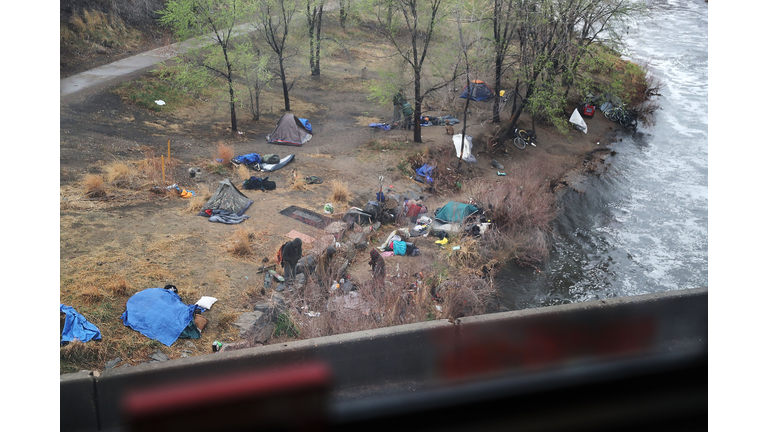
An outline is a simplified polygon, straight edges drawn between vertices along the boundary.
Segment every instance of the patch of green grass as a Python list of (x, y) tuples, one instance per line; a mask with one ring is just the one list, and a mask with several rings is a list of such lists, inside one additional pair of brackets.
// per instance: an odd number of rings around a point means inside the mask
[[(123, 84), (114, 91), (125, 100), (138, 106), (158, 112), (168, 111), (172, 111), (177, 108), (195, 103), (195, 100), (180, 89), (175, 88), (168, 83), (151, 74), (133, 81)], [(159, 105), (154, 101), (164, 101), (165, 105)]]
[(283, 313), (278, 316), (275, 326), (274, 336), (277, 337), (284, 335), (292, 337), (299, 337), (299, 331), (295, 324), (293, 323), (288, 315)]
[(366, 143), (366, 147), (372, 150), (403, 150), (409, 148), (408, 142), (392, 141), (372, 139)]

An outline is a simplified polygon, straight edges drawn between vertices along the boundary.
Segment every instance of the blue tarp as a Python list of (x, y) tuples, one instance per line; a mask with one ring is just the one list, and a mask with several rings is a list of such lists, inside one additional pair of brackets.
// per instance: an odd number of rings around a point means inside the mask
[(430, 176), (430, 175), (435, 167), (436, 166), (430, 166), (426, 164), (425, 164), (415, 171), (417, 172), (416, 173), (421, 176), (426, 178), (429, 183), (433, 183), (433, 179)]
[(236, 156), (234, 159), (243, 164), (248, 165), (255, 163), (260, 163), (261, 159), (259, 155), (255, 153), (245, 154), (247, 155)]
[(377, 128), (387, 131), (389, 131), (391, 126), (385, 123), (372, 123), (368, 125), (370, 126), (368, 127), (373, 127)]
[(74, 340), (78, 340), (82, 342), (87, 342), (91, 340), (101, 340), (101, 334), (99, 329), (93, 324), (86, 320), (84, 316), (79, 313), (72, 307), (60, 304), (60, 311), (66, 314), (64, 328), (62, 332), (61, 343), (70, 342)]
[(309, 119), (305, 119), (299, 118), (299, 120), (304, 126), (308, 131), (308, 132), (312, 133), (312, 127), (308, 120)]
[(168, 346), (172, 345), (176, 341), (187, 326), (194, 318), (195, 305), (188, 305), (183, 303), (179, 295), (170, 290), (159, 288), (149, 288), (135, 294), (126, 302), (126, 310), (121, 317), (125, 325), (152, 339), (156, 340)]

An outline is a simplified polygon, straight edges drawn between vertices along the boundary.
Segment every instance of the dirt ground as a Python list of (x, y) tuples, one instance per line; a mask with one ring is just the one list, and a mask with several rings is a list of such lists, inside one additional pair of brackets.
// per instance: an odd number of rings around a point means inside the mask
[[(266, 114), (257, 123), (243, 110), (238, 111), (241, 136), (230, 135), (228, 106), (219, 102), (167, 114), (152, 112), (126, 103), (109, 90), (65, 100), (60, 102), (60, 181), (62, 189), (77, 184), (86, 173), (100, 173), (104, 165), (114, 161), (143, 159), (149, 150), (156, 155), (166, 154), (168, 139), (177, 166), (160, 188), (175, 183), (194, 192), (206, 185), (212, 192), (220, 180), (228, 177), (238, 186), (244, 181), (232, 170), (226, 175), (206, 171), (201, 179), (188, 176), (189, 167), (205, 167), (213, 160), (216, 143), (232, 144), (236, 154), (296, 154), (294, 161), (281, 170), (266, 175), (277, 183), (277, 190), (266, 192), (240, 190), (255, 202), (246, 213), (250, 218), (240, 226), (212, 223), (188, 210), (188, 202), (179, 197), (146, 194), (146, 199), (110, 203), (62, 203), (60, 223), (61, 302), (85, 304), (80, 312), (95, 321), (116, 324), (123, 310), (99, 310), (98, 298), (110, 298), (123, 305), (126, 298), (142, 289), (174, 284), (185, 302), (194, 303), (202, 296), (213, 296), (219, 300), (206, 315), (210, 321), (201, 339), (175, 344), (169, 349), (159, 345), (172, 359), (180, 356), (183, 349), (195, 355), (209, 353), (212, 340), (237, 341), (237, 328), (228, 324), (240, 314), (252, 309), (253, 298), (263, 285), (263, 275), (256, 272), (264, 257), (271, 260), (291, 229), (321, 240), (326, 233), (278, 213), (292, 204), (323, 214), (323, 205), (330, 200), (332, 180), (344, 181), (352, 195), (351, 204), (361, 205), (374, 198), (383, 174), (385, 191), (393, 193), (415, 192), (423, 196), (430, 212), (451, 200), (464, 201), (469, 198), (464, 192), (454, 196), (425, 194), (420, 185), (402, 174), (396, 167), (406, 155), (429, 148), (453, 148), (453, 143), (443, 127), (423, 127), (421, 143), (412, 143), (412, 132), (385, 131), (365, 126), (372, 121), (388, 121), (393, 109), (375, 106), (367, 99), (366, 84), (359, 73), (367, 61), (360, 59), (325, 61), (322, 78), (302, 78), (291, 93), (295, 115), (310, 119), (315, 136), (302, 148), (267, 144), (265, 138), (281, 114), (279, 101), (265, 107)], [(518, 166), (540, 158), (552, 170), (541, 175), (554, 184), (566, 183), (578, 189), (579, 178), (589, 169), (590, 152), (605, 148), (613, 129), (619, 127), (599, 114), (588, 120), (589, 134), (573, 131), (564, 136), (538, 125), (538, 146), (519, 151), (508, 142), (505, 150), (491, 155), (484, 148), (485, 139), (496, 129), (489, 121), (490, 102), (472, 102), (468, 133), (475, 137), (476, 164), (465, 165), (465, 174), (505, 182), (490, 163), (493, 158), (505, 166), (502, 171), (511, 176)], [(411, 274), (429, 266), (442, 251), (432, 238), (415, 238), (415, 245), (423, 252), (420, 257), (387, 257), (388, 276), (393, 277), (398, 270)], [(258, 231), (256, 253), (246, 259), (227, 253), (225, 246), (241, 226)], [(353, 280), (370, 279), (367, 251), (361, 251), (348, 270)], [(316, 175), (324, 182), (299, 191), (288, 187), (294, 172), (299, 176)], [(404, 149), (374, 150), (365, 144), (371, 140), (400, 141), (409, 139)], [(117, 294), (107, 289), (110, 280), (121, 278), (129, 285), (126, 293)], [(93, 285), (98, 293), (92, 303), (82, 301), (83, 286)], [(426, 115), (461, 115), (459, 107), (464, 100), (455, 98), (453, 111), (430, 112)], [(125, 362), (136, 364), (146, 351), (123, 354)], [(390, 232), (382, 229), (368, 250), (381, 244)], [(339, 218), (347, 208), (337, 208), (332, 217)], [(124, 339), (131, 329), (119, 331)], [(117, 337), (104, 331), (104, 338)]]

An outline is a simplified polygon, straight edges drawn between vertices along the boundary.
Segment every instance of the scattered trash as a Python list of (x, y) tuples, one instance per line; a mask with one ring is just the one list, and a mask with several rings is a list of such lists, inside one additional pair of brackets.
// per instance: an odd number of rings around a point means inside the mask
[(437, 310), (438, 311), (442, 311), (442, 307), (439, 305), (435, 305), (435, 307)]
[(499, 169), (504, 169), (504, 166), (494, 159), (491, 162), (492, 167)]
[(500, 176), (506, 176), (506, 173), (502, 173), (498, 171), (497, 170), (497, 175)]
[(212, 306), (217, 300), (216, 298), (207, 296), (202, 296), (201, 299), (196, 302), (196, 305), (199, 306), (204, 309), (209, 310), (210, 310)]
[(441, 240), (435, 241), (436, 244), (444, 245), (448, 242), (448, 238), (446, 237), (445, 237)]
[(324, 211), (326, 214), (330, 214), (333, 213), (334, 209), (332, 204), (330, 203), (326, 203), (324, 207)]
[(455, 246), (451, 249), (455, 251), (456, 250), (460, 250), (461, 248), (462, 247), (458, 245), (456, 246)]
[(161, 106), (167, 104), (162, 100), (155, 100), (155, 102), (156, 104)]
[(238, 134), (243, 135), (243, 132), (239, 131), (238, 130)]
[(296, 238), (300, 238), (302, 242), (303, 243), (310, 244), (316, 241), (316, 239), (315, 238), (292, 229), (289, 233), (285, 234), (285, 237), (292, 239)]
[(216, 340), (212, 344), (212, 351), (215, 353), (219, 352), (219, 351), (223, 345), (222, 343)]

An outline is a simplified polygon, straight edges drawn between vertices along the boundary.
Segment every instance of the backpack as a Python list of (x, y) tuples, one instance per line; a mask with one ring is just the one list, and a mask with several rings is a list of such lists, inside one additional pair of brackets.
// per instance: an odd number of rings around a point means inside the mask
[(413, 114), (414, 112), (412, 108), (411, 104), (406, 102), (407, 103), (403, 104), (403, 114), (407, 116), (409, 116)]
[(276, 190), (276, 182), (268, 180), (268, 176), (263, 179), (253, 176), (243, 182), (243, 188), (250, 190), (260, 190), (264, 191), (269, 190)]
[(278, 250), (276, 257), (276, 261), (278, 265), (281, 265), (282, 264), (283, 256), (283, 249), (285, 246), (285, 244), (282, 244)]
[(274, 154), (265, 154), (262, 159), (262, 163), (269, 164), (276, 164), (280, 162), (280, 158), (278, 155)]

